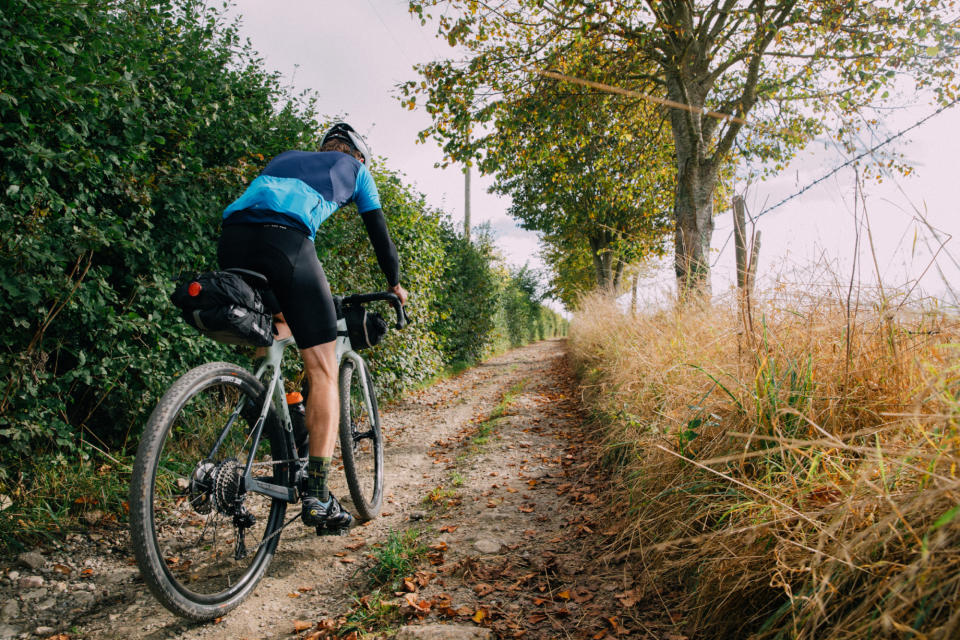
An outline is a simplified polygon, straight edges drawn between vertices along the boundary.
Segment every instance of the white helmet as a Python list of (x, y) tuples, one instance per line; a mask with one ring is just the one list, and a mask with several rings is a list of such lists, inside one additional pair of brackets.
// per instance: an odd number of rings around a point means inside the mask
[(362, 161), (365, 165), (370, 163), (371, 153), (368, 147), (360, 135), (355, 131), (353, 127), (344, 122), (338, 122), (331, 127), (324, 135), (321, 141), (321, 148), (329, 140), (335, 139), (345, 141), (356, 149), (362, 157)]

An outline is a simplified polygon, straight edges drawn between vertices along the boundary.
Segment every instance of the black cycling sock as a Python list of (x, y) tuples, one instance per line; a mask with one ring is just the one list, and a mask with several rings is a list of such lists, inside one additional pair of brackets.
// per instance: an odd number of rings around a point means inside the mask
[(329, 497), (329, 491), (327, 485), (327, 479), (331, 463), (331, 457), (322, 457), (310, 456), (308, 464), (308, 476), (307, 481), (306, 494), (317, 498), (324, 502), (328, 501)]

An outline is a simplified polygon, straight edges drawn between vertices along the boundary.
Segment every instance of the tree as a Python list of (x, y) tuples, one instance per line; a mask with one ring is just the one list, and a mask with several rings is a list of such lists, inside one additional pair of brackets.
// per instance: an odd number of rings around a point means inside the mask
[[(493, 3), (474, 0), (411, 0), (411, 10), (427, 22), (431, 6), (450, 5), (438, 22), (439, 33), (453, 45), (464, 47), (472, 56), (465, 64), (434, 64), (420, 68), (424, 84), (407, 86), (409, 94), (426, 93), (434, 124), (426, 133), (441, 140), (452, 157), (465, 157), (477, 151), (457, 138), (457, 130), (446, 125), (449, 120), (467, 118), (484, 122), (496, 102), (524, 88), (555, 52), (590, 45), (609, 83), (651, 93), (684, 106), (670, 111), (677, 177), (673, 199), (676, 277), (682, 293), (709, 285), (708, 252), (713, 229), (714, 199), (720, 171), (735, 157), (783, 162), (831, 124), (830, 136), (855, 146), (860, 127), (871, 122), (870, 109), (883, 103), (899, 83), (911, 78), (917, 88), (932, 87), (942, 103), (956, 98), (957, 23), (945, 15), (952, 3), (943, 0), (871, 1), (837, 0), (699, 0), (635, 0), (607, 4), (586, 0), (520, 0)], [(746, 117), (766, 123), (743, 134)], [(721, 119), (707, 114), (707, 110), (735, 116)]]
[[(617, 290), (625, 264), (664, 251), (664, 234), (669, 231), (669, 200), (674, 174), (671, 158), (672, 145), (663, 110), (594, 91), (561, 85), (542, 78), (535, 78), (521, 90), (490, 105), (483, 117), (493, 120), (493, 132), (468, 142), (471, 152), (482, 158), (481, 169), (497, 175), (494, 191), (512, 196), (511, 214), (527, 229), (541, 231), (544, 245), (558, 244), (558, 250), (547, 253), (558, 257), (585, 252), (592, 267), (592, 286)], [(603, 72), (590, 62), (591, 48), (584, 46), (561, 51), (551, 59), (551, 66), (586, 77)], [(447, 76), (452, 68), (448, 63), (439, 63), (430, 73), (436, 77)], [(582, 283), (555, 283), (556, 288), (568, 291), (583, 290)], [(446, 87), (441, 83), (431, 104), (437, 104)], [(458, 113), (451, 113), (451, 120), (461, 127)], [(438, 129), (447, 126), (440, 120)]]
[[(649, 105), (637, 105), (600, 92), (576, 90), (541, 79), (519, 98), (502, 100), (496, 113), (495, 132), (482, 140), (486, 171), (496, 172), (495, 191), (512, 196), (510, 212), (527, 229), (543, 232), (544, 244), (558, 244), (567, 252), (587, 252), (593, 265), (593, 286), (617, 291), (625, 264), (662, 252), (664, 235), (668, 230), (668, 202), (674, 174), (670, 160), (671, 145), (663, 114)], [(576, 66), (584, 75), (593, 71), (580, 54), (568, 53), (558, 67)]]

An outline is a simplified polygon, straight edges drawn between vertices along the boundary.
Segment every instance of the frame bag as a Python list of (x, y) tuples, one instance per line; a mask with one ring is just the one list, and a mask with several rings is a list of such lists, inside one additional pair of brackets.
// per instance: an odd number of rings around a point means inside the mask
[(272, 316), (265, 308), (260, 293), (238, 275), (230, 272), (217, 271), (196, 274), (181, 278), (171, 297), (173, 304), (180, 309), (183, 319), (207, 337), (223, 343), (263, 347), (269, 346), (273, 343), (272, 326)]

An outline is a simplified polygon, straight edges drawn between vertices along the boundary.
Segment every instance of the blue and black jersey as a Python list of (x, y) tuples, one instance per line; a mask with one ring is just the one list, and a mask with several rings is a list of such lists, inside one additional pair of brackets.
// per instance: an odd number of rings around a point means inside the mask
[(251, 183), (243, 194), (226, 208), (223, 214), (224, 224), (263, 224), (276, 223), (301, 229), (313, 240), (320, 224), (339, 208), (350, 202), (355, 202), (361, 214), (381, 208), (380, 199), (374, 179), (367, 168), (352, 156), (338, 151), (321, 152), (287, 151), (272, 159), (257, 178)]

